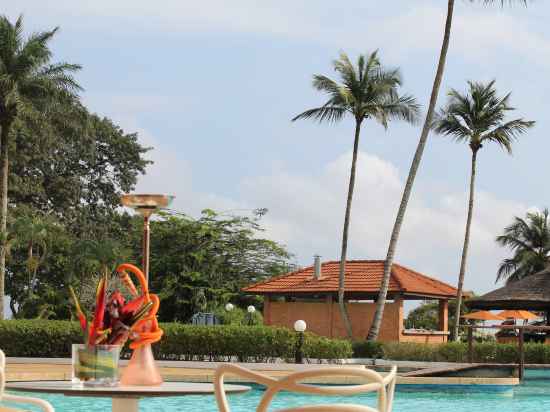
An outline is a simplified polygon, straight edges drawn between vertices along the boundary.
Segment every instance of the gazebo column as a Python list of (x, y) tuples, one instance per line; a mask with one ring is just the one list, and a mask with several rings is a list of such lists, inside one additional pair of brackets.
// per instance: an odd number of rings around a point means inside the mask
[(333, 298), (332, 294), (327, 294), (325, 298), (326, 314), (327, 336), (331, 338), (333, 337)]
[(264, 325), (271, 325), (271, 300), (270, 296), (266, 294), (265, 296), (264, 294), (263, 316)]
[(448, 332), (448, 300), (439, 300), (439, 330), (444, 332)]

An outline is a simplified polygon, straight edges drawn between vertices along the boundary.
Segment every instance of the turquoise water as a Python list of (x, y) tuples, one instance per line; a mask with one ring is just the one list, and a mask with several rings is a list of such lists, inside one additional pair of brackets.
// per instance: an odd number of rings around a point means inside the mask
[[(394, 403), (394, 412), (505, 412), (537, 412), (550, 410), (550, 371), (532, 370), (526, 372), (526, 379), (521, 386), (454, 386), (432, 385), (408, 385), (398, 386)], [(143, 399), (140, 403), (140, 411), (170, 412), (185, 411), (217, 412), (214, 396), (187, 396), (183, 397)], [(96, 412), (104, 412), (110, 409), (110, 400), (98, 398), (65, 397), (61, 395), (40, 395), (39, 396), (51, 402), (57, 412), (83, 411)], [(343, 398), (337, 397), (322, 398), (282, 393), (275, 400), (272, 409), (315, 403), (353, 403), (375, 405), (376, 399), (375, 395), (371, 394)], [(249, 393), (228, 396), (233, 412), (253, 412), (263, 392), (260, 386), (254, 386)], [(28, 394), (33, 397), (38, 394)]]

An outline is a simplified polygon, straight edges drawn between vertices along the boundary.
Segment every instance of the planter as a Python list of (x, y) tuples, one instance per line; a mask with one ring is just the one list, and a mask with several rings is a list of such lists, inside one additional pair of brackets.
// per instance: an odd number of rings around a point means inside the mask
[(117, 345), (96, 345), (92, 346), (84, 344), (72, 344), (72, 380), (73, 384), (81, 384), (87, 386), (114, 386), (118, 384), (119, 378), (119, 361), (121, 346)]

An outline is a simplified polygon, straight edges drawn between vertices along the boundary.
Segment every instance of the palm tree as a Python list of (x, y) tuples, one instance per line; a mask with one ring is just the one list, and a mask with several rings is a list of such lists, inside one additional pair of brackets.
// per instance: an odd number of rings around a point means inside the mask
[[(10, 133), (12, 126), (19, 115), (25, 112), (31, 112), (43, 113), (56, 101), (72, 98), (80, 88), (71, 74), (79, 69), (78, 65), (64, 63), (50, 64), (51, 54), (48, 44), (59, 28), (49, 31), (34, 33), (24, 40), (23, 35), (23, 21), (21, 15), (13, 25), (6, 16), (0, 16), (0, 152), (0, 232), (1, 236), (0, 259), (0, 299), (4, 298), (4, 288), (6, 249), (5, 245), (7, 221), (8, 199), (9, 153), (11, 143), (10, 138)], [(3, 306), (0, 304), (0, 319), (4, 319)]]
[[(371, 327), (367, 336), (367, 340), (373, 341), (377, 339), (381, 325), (390, 281), (392, 267), (402, 226), (414, 183), (422, 158), (430, 130), (434, 115), (441, 83), (442, 82), (450, 40), (455, 1), (453, 0), (448, 0), (447, 5), (447, 11), (442, 44), (441, 47), (427, 112), (419, 140), (410, 168), (390, 238), (384, 268), (384, 272), (376, 305), (376, 309)], [(505, 3), (513, 3), (517, 1), (526, 5), (528, 0), (481, 0), (485, 4), (490, 4), (499, 2), (503, 7)], [(473, 2), (477, 0), (469, 0)]]
[(352, 329), (344, 303), (344, 279), (352, 201), (355, 182), (356, 166), (361, 128), (363, 121), (372, 119), (387, 129), (390, 120), (403, 120), (413, 124), (417, 119), (419, 114), (419, 106), (413, 96), (398, 94), (398, 89), (402, 82), (400, 73), (398, 69), (387, 69), (382, 66), (376, 51), (367, 56), (359, 55), (356, 68), (345, 53), (341, 53), (339, 59), (333, 62), (334, 69), (341, 78), (341, 84), (323, 75), (314, 75), (312, 87), (328, 95), (328, 100), (322, 106), (308, 110), (296, 116), (291, 120), (306, 119), (312, 119), (322, 122), (335, 123), (350, 115), (355, 121), (354, 144), (342, 239), (341, 256), (339, 271), (339, 282), (338, 299), (341, 315), (345, 325), (348, 336), (352, 338)]
[(449, 136), (458, 142), (468, 143), (472, 153), (469, 199), (466, 227), (458, 280), (457, 295), (453, 332), (454, 339), (458, 339), (459, 320), (463, 286), (464, 281), (473, 211), (477, 156), (480, 149), (487, 143), (496, 143), (510, 154), (512, 154), (512, 142), (536, 123), (532, 121), (527, 121), (521, 118), (505, 121), (507, 112), (514, 110), (509, 104), (510, 92), (503, 97), (498, 97), (493, 81), (486, 84), (469, 81), (469, 93), (465, 96), (453, 89), (449, 93), (449, 99), (446, 105), (437, 115), (434, 122), (434, 131), (439, 134)]
[(509, 282), (518, 280), (538, 272), (546, 268), (550, 263), (550, 214), (548, 208), (541, 212), (528, 212), (525, 219), (515, 217), (512, 224), (504, 229), (504, 233), (496, 238), (497, 243), (502, 246), (510, 248), (514, 253), (513, 257), (504, 259), (499, 268), (497, 274), (497, 281), (504, 279)]

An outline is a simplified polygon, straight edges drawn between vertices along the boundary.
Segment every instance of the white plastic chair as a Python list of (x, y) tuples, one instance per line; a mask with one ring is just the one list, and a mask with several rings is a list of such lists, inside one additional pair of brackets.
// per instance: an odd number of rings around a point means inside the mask
[[(349, 404), (331, 404), (293, 407), (280, 410), (277, 412), (391, 412), (396, 383), (397, 369), (395, 365), (385, 377), (373, 370), (346, 367), (336, 368), (320, 368), (296, 372), (280, 379), (276, 379), (232, 364), (224, 364), (217, 368), (214, 379), (216, 400), (220, 412), (230, 412), (225, 392), (223, 388), (225, 374), (236, 375), (267, 387), (257, 407), (256, 412), (266, 412), (272, 400), (279, 391), (286, 391), (316, 395), (352, 395), (369, 392), (378, 392), (378, 401), (377, 408), (363, 405)], [(329, 376), (349, 376), (365, 378), (366, 384), (339, 386), (317, 386), (299, 383), (306, 379)]]
[[(0, 401), (6, 401), (14, 403), (21, 403), (30, 405), (34, 405), (39, 407), (45, 412), (55, 412), (55, 411), (51, 404), (46, 401), (41, 399), (22, 396), (18, 396), (4, 393), (5, 385), (5, 356), (4, 352), (0, 350)], [(0, 406), (0, 411), (16, 411), (15, 409), (11, 409), (4, 407)]]

